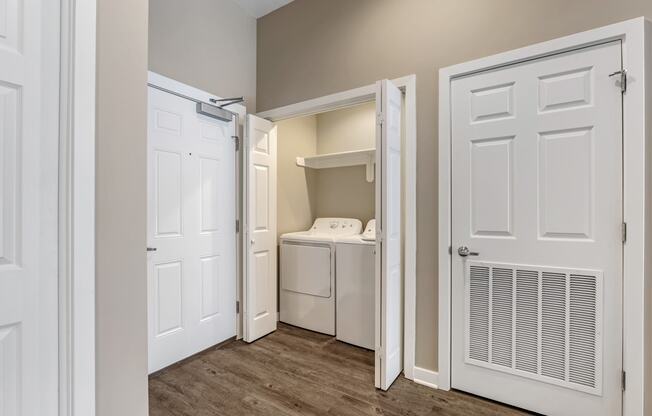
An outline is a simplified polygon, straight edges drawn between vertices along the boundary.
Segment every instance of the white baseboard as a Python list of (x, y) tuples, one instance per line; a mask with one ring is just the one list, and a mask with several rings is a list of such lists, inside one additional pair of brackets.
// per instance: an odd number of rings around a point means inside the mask
[(438, 372), (415, 366), (413, 370), (414, 382), (431, 388), (438, 389)]

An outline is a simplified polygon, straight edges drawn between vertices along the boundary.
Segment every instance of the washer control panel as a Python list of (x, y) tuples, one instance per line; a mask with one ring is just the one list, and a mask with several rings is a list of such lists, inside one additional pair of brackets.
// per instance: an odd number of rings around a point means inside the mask
[(311, 232), (314, 234), (326, 234), (335, 236), (352, 235), (360, 234), (362, 227), (361, 220), (349, 218), (317, 218), (311, 228)]

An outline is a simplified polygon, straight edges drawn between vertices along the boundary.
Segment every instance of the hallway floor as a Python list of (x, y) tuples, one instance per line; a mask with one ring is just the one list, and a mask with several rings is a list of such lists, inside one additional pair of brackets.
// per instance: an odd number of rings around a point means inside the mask
[(445, 392), (422, 386), (400, 377), (386, 393), (374, 388), (374, 358), (372, 352), (342, 343), (330, 337), (279, 323), (277, 331), (250, 345), (240, 341), (235, 341), (192, 357), (153, 376), (149, 383), (150, 416), (204, 416), (277, 415), (281, 416), (314, 415), (360, 416), (365, 415), (417, 416), (422, 415), (452, 416), (507, 415), (514, 416), (527, 414), (521, 411), (459, 392)]

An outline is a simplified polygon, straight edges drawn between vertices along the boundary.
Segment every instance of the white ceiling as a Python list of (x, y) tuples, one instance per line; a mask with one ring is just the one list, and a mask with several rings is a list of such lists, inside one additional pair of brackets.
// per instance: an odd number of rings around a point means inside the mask
[(242, 8), (250, 15), (256, 18), (259, 18), (289, 3), (294, 0), (232, 0), (236, 3)]

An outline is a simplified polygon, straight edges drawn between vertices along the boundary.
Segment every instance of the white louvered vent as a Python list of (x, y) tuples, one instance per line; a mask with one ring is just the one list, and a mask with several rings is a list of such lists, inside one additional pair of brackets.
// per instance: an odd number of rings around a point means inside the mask
[(467, 277), (466, 325), (467, 331), (466, 362), (472, 364), (598, 395), (602, 393), (601, 371), (602, 353), (602, 318), (601, 314), (602, 296), (602, 273), (596, 271), (476, 262), (468, 262)]

